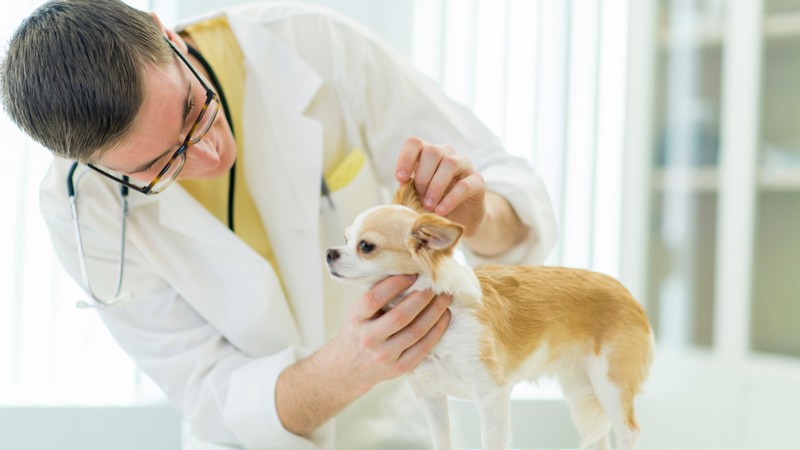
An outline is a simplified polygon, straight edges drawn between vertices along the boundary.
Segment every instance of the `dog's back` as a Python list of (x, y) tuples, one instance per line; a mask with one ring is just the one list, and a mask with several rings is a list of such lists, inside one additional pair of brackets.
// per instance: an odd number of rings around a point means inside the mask
[[(651, 332), (645, 311), (624, 286), (612, 277), (586, 270), (545, 266), (512, 266), (486, 265), (475, 270), (483, 292), (483, 299), (476, 312), (477, 316), (493, 332), (502, 352), (507, 352), (513, 361), (521, 361), (517, 356), (531, 353), (541, 342), (547, 342), (551, 347), (555, 345), (592, 345), (594, 353), (599, 353), (604, 345), (621, 333), (646, 339)], [(509, 361), (512, 366), (504, 367), (505, 372), (514, 370), (513, 362)]]

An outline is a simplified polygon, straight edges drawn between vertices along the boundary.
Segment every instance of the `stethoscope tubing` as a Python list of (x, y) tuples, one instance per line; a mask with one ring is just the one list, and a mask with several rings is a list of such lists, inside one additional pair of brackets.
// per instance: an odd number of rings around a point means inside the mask
[(128, 210), (128, 187), (123, 185), (120, 189), (121, 205), (121, 236), (116, 285), (112, 296), (104, 299), (97, 296), (92, 289), (89, 279), (80, 226), (77, 204), (77, 186), (87, 169), (78, 174), (77, 180), (73, 180), (79, 163), (75, 162), (71, 165), (67, 178), (67, 189), (76, 244), (80, 271), (84, 286), (92, 301), (91, 303), (80, 299), (75, 305), (79, 308), (94, 308), (103, 309), (116, 303), (123, 299), (120, 295), (124, 272), (126, 229)]

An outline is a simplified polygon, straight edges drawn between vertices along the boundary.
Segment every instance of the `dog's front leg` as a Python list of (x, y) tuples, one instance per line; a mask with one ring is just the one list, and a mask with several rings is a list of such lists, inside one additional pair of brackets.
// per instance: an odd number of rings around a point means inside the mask
[(424, 415), (429, 425), (435, 450), (451, 450), (452, 446), (451, 441), (448, 403), (446, 395), (425, 391), (416, 383), (412, 380), (412, 386), (416, 394)]
[(480, 394), (475, 401), (478, 411), (481, 424), (481, 437), (482, 445), (484, 450), (507, 450), (510, 445), (510, 390), (504, 389), (499, 389), (495, 391), (485, 392)]
[(422, 406), (423, 412), (429, 424), (431, 430), (434, 447), (435, 450), (451, 450), (451, 441), (447, 397), (442, 395), (437, 396), (431, 395), (420, 397), (420, 402)]

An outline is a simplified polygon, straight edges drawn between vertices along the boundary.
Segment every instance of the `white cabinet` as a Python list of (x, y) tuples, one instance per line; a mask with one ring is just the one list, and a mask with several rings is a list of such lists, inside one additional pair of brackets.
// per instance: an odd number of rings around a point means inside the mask
[[(708, 448), (778, 448), (800, 438), (800, 432), (788, 423), (800, 417), (795, 405), (800, 404), (800, 167), (800, 0), (631, 0), (623, 235), (621, 278), (645, 304), (656, 331), (662, 364), (657, 363), (652, 390), (673, 404), (687, 404), (684, 419), (724, 433), (703, 443)], [(668, 436), (670, 417), (645, 399), (645, 409), (658, 423), (656, 433)], [(710, 408), (694, 408), (706, 412), (693, 418), (692, 403), (711, 401)]]

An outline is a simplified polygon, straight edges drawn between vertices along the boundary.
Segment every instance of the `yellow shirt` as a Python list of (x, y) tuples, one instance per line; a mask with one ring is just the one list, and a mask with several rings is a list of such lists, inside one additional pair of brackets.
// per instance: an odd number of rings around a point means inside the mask
[[(220, 17), (191, 25), (185, 30), (194, 41), (199, 50), (212, 67), (224, 93), (235, 133), (240, 133), (242, 129), (242, 116), (245, 75), (244, 58), (239, 46), (229, 26), (226, 18)], [(243, 153), (242, 139), (236, 139), (237, 153), (235, 172), (235, 185), (234, 214), (235, 234), (269, 262), (280, 280), (278, 267), (266, 231), (244, 180), (244, 166), (247, 162), (247, 155)], [(210, 212), (222, 222), (227, 224), (227, 212), (229, 181), (229, 174), (215, 179), (191, 180), (180, 181), (181, 185)]]

